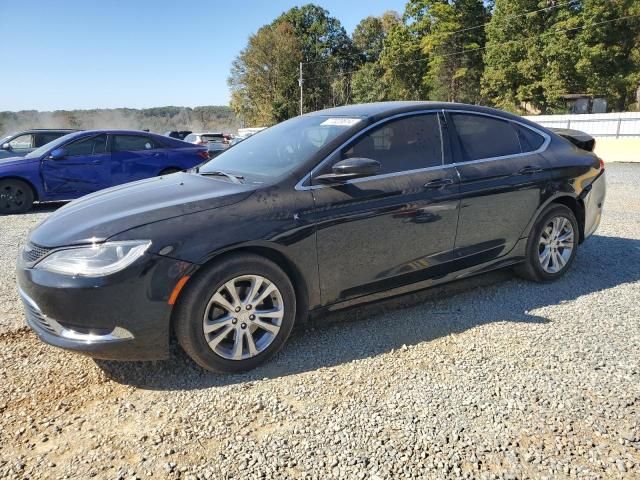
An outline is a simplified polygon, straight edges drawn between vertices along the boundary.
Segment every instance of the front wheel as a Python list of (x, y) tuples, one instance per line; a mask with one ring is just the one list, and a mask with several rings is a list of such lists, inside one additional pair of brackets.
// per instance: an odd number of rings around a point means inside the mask
[(252, 369), (269, 359), (284, 345), (293, 327), (296, 314), (296, 301), (293, 287), (287, 275), (274, 263), (262, 257), (251, 254), (236, 254), (208, 267), (193, 278), (180, 298), (175, 315), (175, 332), (180, 345), (194, 361), (207, 370), (224, 373), (234, 373)]
[(523, 277), (536, 282), (550, 282), (565, 274), (574, 260), (577, 250), (579, 238), (578, 223), (571, 209), (563, 205), (552, 204), (542, 213), (532, 230), (527, 243), (527, 257), (524, 263), (515, 269)]
[(9, 214), (24, 213), (30, 210), (33, 204), (34, 198), (34, 193), (30, 186), (24, 182), (16, 179), (9, 179), (5, 180), (0, 180), (0, 214)]

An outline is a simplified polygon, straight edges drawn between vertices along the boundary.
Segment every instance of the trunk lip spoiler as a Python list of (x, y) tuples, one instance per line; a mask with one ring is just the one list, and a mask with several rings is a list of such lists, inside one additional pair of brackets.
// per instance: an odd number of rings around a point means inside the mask
[(595, 138), (589, 134), (583, 131), (565, 128), (550, 127), (549, 130), (567, 140), (577, 147), (584, 150), (592, 152), (595, 146)]

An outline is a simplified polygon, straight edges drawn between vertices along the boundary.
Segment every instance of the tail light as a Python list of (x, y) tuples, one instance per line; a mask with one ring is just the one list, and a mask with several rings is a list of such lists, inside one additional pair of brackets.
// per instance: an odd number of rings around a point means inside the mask
[(605, 166), (604, 162), (602, 158), (599, 158), (600, 166), (600, 170), (604, 170)]
[(198, 151), (197, 154), (200, 157), (205, 160), (207, 160), (209, 159), (208, 152), (205, 150), (201, 151)]

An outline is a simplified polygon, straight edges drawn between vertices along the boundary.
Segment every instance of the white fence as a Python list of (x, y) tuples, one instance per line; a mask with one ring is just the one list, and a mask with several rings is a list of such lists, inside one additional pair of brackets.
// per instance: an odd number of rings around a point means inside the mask
[(611, 137), (615, 138), (626, 137), (640, 137), (640, 112), (625, 112), (624, 113), (584, 114), (548, 115), (529, 116), (525, 117), (530, 120), (546, 127), (567, 128), (583, 131), (595, 137)]

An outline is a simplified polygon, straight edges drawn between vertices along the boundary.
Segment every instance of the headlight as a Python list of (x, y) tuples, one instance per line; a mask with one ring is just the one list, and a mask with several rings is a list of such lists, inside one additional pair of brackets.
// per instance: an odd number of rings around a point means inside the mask
[(142, 256), (151, 244), (151, 241), (145, 240), (143, 241), (119, 241), (80, 247), (74, 247), (56, 251), (47, 256), (35, 266), (35, 268), (73, 276), (95, 277), (104, 276), (120, 271), (130, 265), (137, 259)]

